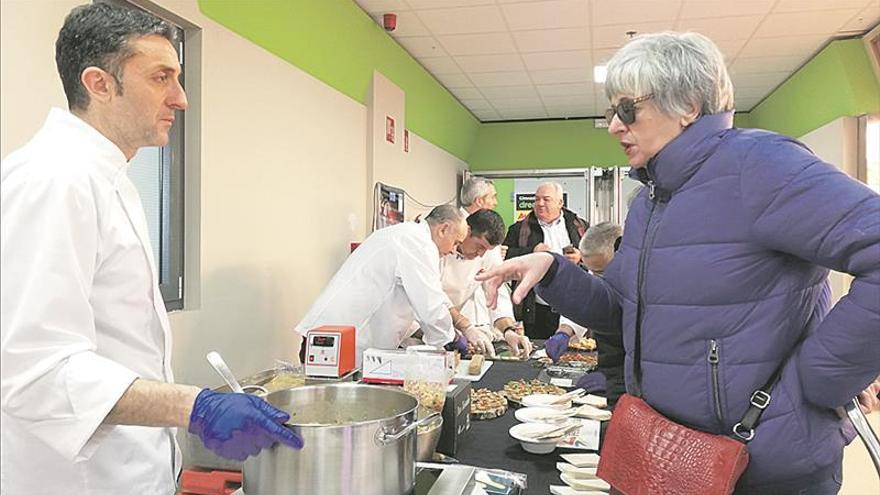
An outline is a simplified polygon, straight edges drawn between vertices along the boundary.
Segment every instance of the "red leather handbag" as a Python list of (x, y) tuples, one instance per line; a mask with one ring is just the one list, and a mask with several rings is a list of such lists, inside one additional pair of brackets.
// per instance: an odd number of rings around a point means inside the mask
[(596, 476), (609, 483), (616, 492), (625, 495), (728, 495), (733, 493), (738, 480), (747, 467), (749, 456), (746, 444), (753, 438), (755, 428), (764, 410), (769, 404), (771, 397), (770, 392), (780, 378), (784, 360), (762, 388), (752, 394), (750, 405), (741, 421), (734, 426), (731, 436), (717, 435), (688, 428), (667, 418), (655, 410), (641, 398), (640, 322), (637, 317), (634, 359), (634, 395), (624, 394), (615, 405), (612, 419), (606, 431)]
[(693, 495), (731, 494), (748, 463), (749, 455), (745, 444), (728, 437), (697, 431), (678, 424), (661, 415), (640, 398), (625, 393), (617, 403), (603, 443), (597, 475), (625, 495), (656, 495), (660, 494)]

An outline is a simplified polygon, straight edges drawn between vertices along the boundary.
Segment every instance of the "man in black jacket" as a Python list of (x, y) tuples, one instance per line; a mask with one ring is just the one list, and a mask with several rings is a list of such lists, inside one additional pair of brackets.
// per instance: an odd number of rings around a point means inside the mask
[[(577, 214), (563, 207), (563, 190), (560, 184), (553, 182), (547, 182), (539, 185), (537, 189), (533, 211), (510, 227), (503, 244), (507, 249), (506, 259), (535, 252), (548, 251), (563, 254), (574, 263), (580, 262), (580, 254), (576, 247), (589, 225), (587, 221), (577, 216)], [(524, 322), (526, 335), (533, 339), (546, 339), (553, 335), (558, 328), (559, 314), (555, 312), (531, 290), (522, 303), (515, 307), (516, 318)]]

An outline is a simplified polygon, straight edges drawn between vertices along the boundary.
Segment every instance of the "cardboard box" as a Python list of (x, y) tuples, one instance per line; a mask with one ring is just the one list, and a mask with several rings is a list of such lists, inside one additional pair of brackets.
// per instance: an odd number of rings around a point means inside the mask
[(446, 399), (442, 413), (443, 424), (437, 450), (447, 455), (454, 456), (470, 430), (470, 409), (472, 383), (467, 380), (454, 380), (447, 390)]

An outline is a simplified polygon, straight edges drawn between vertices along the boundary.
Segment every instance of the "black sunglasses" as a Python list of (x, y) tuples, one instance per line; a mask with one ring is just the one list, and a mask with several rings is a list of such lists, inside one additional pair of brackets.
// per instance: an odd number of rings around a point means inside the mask
[(605, 111), (605, 118), (609, 126), (615, 114), (623, 124), (628, 126), (635, 122), (636, 113), (636, 109), (635, 105), (653, 98), (654, 94), (649, 94), (632, 99), (632, 98), (625, 97), (620, 99), (617, 105), (613, 105)]

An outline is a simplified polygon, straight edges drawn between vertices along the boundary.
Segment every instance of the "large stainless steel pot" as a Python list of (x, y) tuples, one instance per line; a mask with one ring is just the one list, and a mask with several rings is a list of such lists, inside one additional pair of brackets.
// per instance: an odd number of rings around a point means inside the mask
[(398, 389), (357, 384), (332, 384), (304, 387), (270, 393), (265, 400), (291, 414), (290, 422), (304, 438), (304, 448), (299, 451), (277, 445), (244, 462), (243, 490), (248, 495), (350, 495), (391, 495), (408, 493), (414, 487), (416, 444), (416, 430), (419, 424), (434, 421), (436, 414), (416, 422), (417, 398)]

